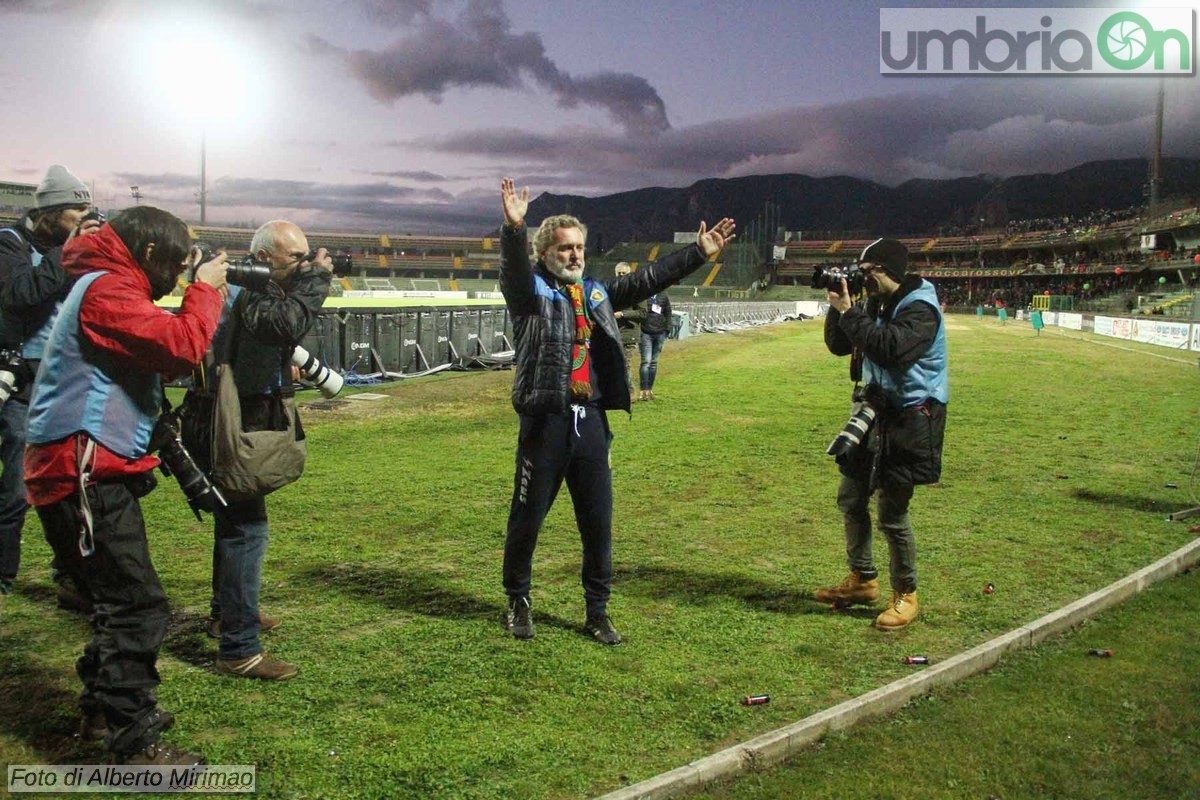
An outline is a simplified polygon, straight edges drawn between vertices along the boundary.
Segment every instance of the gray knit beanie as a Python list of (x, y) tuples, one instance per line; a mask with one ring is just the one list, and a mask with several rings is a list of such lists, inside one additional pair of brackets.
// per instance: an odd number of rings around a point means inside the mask
[(87, 185), (61, 165), (51, 165), (35, 192), (36, 208), (41, 211), (63, 206), (91, 205), (92, 200), (91, 193)]

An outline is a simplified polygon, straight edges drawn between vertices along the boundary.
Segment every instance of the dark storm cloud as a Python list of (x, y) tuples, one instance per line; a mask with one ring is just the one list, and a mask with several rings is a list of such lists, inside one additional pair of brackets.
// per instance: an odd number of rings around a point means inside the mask
[(367, 19), (375, 23), (391, 26), (405, 25), (410, 23), (416, 18), (429, 15), (433, 4), (432, 0), (357, 0), (357, 4), (361, 7)]
[[(100, 15), (106, 11), (108, 5), (114, 4), (120, 7), (136, 9), (141, 8), (149, 9), (162, 7), (158, 0), (118, 0), (110, 4), (98, 3), (93, 0), (0, 0), (0, 14), (7, 12), (32, 13), (75, 13), (83, 12), (94, 15)], [(172, 5), (179, 7), (189, 5), (203, 7), (207, 12), (215, 9), (239, 16), (254, 19), (276, 14), (285, 9), (275, 0), (172, 0)]]
[(54, 13), (68, 11), (83, 8), (88, 0), (0, 0), (0, 13), (8, 12), (31, 13)]
[[(303, 211), (320, 211), (383, 218), (397, 208), (406, 208), (427, 203), (438, 205), (454, 202), (455, 196), (441, 189), (401, 187), (386, 183), (348, 184), (333, 184), (305, 181), (222, 177), (211, 182), (207, 187), (209, 208), (230, 208), (257, 207)], [(193, 203), (200, 184), (196, 176), (173, 174), (151, 175), (139, 173), (116, 173), (112, 179), (122, 184), (137, 185), (146, 203)]]
[(440, 182), (449, 180), (446, 176), (426, 171), (371, 171), (367, 173), (373, 175), (380, 177), (405, 179), (420, 182)]
[[(910, 178), (940, 178), (987, 173), (1003, 176), (1064, 169), (1092, 160), (1148, 156), (1156, 82), (1121, 79), (1036, 79), (1026, 80), (968, 81), (940, 94), (887, 96), (817, 107), (805, 107), (675, 129), (651, 139), (635, 139), (592, 129), (533, 133), (512, 128), (469, 131), (406, 143), (440, 152), (522, 162), (541, 173), (572, 175), (584, 186), (623, 187), (686, 183), (705, 177), (728, 177), (751, 174), (798, 173), (820, 176), (845, 174), (894, 185)], [(1194, 80), (1168, 81), (1164, 149), (1166, 155), (1200, 157), (1200, 141), (1190, 134), (1200, 126), (1200, 90)]]
[(143, 190), (151, 188), (165, 192), (171, 192), (184, 189), (191, 190), (199, 190), (199, 176), (174, 173), (153, 174), (124, 172), (113, 173), (112, 178), (123, 185), (136, 186)]
[(602, 109), (628, 133), (646, 137), (669, 129), (665, 106), (657, 92), (644, 78), (626, 73), (605, 72), (577, 77), (560, 70), (546, 54), (541, 37), (534, 32), (514, 33), (499, 0), (471, 0), (455, 21), (421, 16), (411, 30), (383, 50), (346, 50), (312, 35), (308, 41), (315, 51), (336, 54), (373, 97), (383, 102), (418, 94), (438, 102), (447, 90), (462, 87), (523, 88), (527, 79), (555, 97), (560, 106), (571, 108), (584, 105)]

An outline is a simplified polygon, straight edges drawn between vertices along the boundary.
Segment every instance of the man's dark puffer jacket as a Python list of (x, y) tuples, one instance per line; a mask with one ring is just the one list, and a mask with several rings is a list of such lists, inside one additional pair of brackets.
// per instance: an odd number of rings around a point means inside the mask
[[(507, 225), (502, 227), (500, 284), (514, 323), (515, 370), (512, 394), (513, 407), (523, 416), (566, 412), (571, 405), (570, 384), (574, 322), (570, 301), (541, 261), (531, 265), (526, 226), (514, 229)], [(628, 308), (675, 284), (704, 264), (707, 259), (697, 245), (690, 245), (623, 277), (601, 282), (584, 277), (584, 297), (594, 325), (590, 352), (601, 396), (598, 404), (603, 408), (630, 411), (630, 389), (618, 325), (613, 311)]]

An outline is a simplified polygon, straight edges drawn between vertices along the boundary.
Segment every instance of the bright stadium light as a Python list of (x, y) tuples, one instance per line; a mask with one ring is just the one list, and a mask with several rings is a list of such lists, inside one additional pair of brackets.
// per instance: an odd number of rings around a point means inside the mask
[(231, 25), (223, 18), (197, 8), (183, 7), (155, 15), (143, 21), (134, 32), (129, 54), (140, 62), (146, 85), (159, 109), (174, 114), (183, 124), (212, 126), (235, 122), (250, 112), (255, 95), (261, 92), (264, 70), (256, 55), (262, 48), (238, 26)]
[(245, 25), (234, 25), (217, 13), (199, 6), (164, 4), (164, 10), (141, 21), (132, 33), (129, 51), (149, 95), (146, 99), (160, 117), (171, 121), (170, 127), (200, 135), (200, 185), (197, 197), (200, 207), (200, 223), (206, 223), (207, 187), (207, 145), (209, 140), (251, 136), (254, 119), (263, 111), (264, 98), (270, 97), (266, 66), (256, 54), (263, 49)]

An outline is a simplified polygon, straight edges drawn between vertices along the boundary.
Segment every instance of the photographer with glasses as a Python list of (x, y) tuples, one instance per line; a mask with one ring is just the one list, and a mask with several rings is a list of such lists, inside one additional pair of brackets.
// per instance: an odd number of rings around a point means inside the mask
[(157, 658), (169, 616), (167, 599), (151, 560), (139, 499), (156, 486), (153, 470), (160, 460), (147, 454), (163, 396), (161, 376), (186, 375), (204, 354), (217, 327), (225, 282), (223, 259), (198, 267), (196, 282), (185, 292), (178, 315), (166, 312), (153, 302), (170, 292), (189, 263), (190, 241), (187, 224), (165, 211), (143, 205), (122, 211), (94, 234), (75, 238), (62, 249), (62, 268), (77, 278), (47, 339), (30, 400), (24, 470), (29, 499), (36, 508), (58, 564), (94, 602), (93, 635), (76, 667), (83, 684), (81, 736), (105, 739), (105, 746), (120, 764), (196, 764), (201, 758), (160, 744), (160, 735), (172, 724), (173, 716), (157, 707)]
[[(852, 355), (851, 378), (867, 385), (856, 392), (857, 410), (843, 435), (831, 447), (842, 475), (837, 502), (843, 514), (849, 574), (837, 586), (817, 590), (814, 599), (840, 606), (874, 603), (879, 597), (878, 572), (873, 562), (870, 498), (878, 490), (878, 524), (888, 541), (892, 595), (887, 607), (874, 621), (877, 628), (891, 631), (906, 626), (918, 615), (916, 547), (907, 509), (915, 486), (939, 481), (949, 391), (945, 327), (935, 290), (929, 282), (907, 272), (907, 250), (898, 240), (878, 239), (863, 250), (858, 264), (865, 277), (866, 301), (854, 304), (844, 278), (828, 292), (830, 306), (824, 329), (827, 348), (836, 356)], [(856, 427), (863, 440), (847, 448), (838, 447), (839, 441)]]

